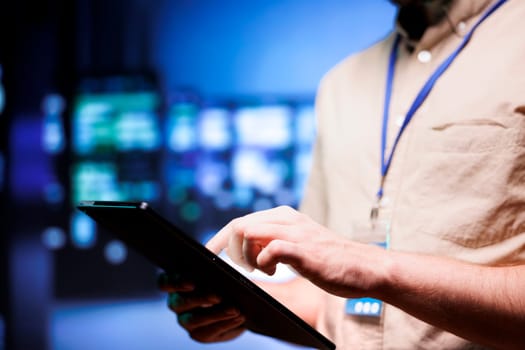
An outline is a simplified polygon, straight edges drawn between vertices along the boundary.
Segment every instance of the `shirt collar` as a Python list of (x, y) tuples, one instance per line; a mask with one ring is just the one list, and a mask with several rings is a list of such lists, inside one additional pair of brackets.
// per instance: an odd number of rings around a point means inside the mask
[(396, 21), (396, 30), (401, 36), (405, 44), (409, 49), (417, 51), (424, 50), (430, 50), (438, 43), (446, 37), (453, 34), (462, 37), (467, 34), (474, 23), (473, 19), (480, 15), (482, 11), (497, 0), (454, 0), (448, 6), (445, 16), (435, 24), (427, 28), (423, 34), (420, 40), (416, 41), (410, 40), (407, 34), (399, 20)]

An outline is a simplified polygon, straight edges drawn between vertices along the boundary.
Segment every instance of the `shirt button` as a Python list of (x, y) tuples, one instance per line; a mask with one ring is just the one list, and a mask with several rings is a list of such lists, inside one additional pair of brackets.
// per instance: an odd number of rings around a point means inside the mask
[(389, 207), (391, 203), (391, 202), (390, 198), (385, 196), (386, 197), (382, 197), (379, 204), (380, 206), (380, 208), (385, 209)]
[(402, 126), (405, 119), (405, 115), (398, 115), (396, 118), (395, 124), (399, 127), (401, 127)]
[(467, 26), (465, 22), (462, 21), (458, 23), (456, 27), (456, 30), (459, 35), (465, 35), (467, 31)]
[(430, 62), (432, 58), (432, 54), (427, 50), (421, 50), (417, 55), (417, 59), (422, 63), (426, 63)]

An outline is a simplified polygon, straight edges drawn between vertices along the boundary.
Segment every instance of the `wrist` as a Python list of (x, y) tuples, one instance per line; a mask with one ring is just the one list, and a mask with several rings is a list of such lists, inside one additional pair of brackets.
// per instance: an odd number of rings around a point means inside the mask
[(381, 257), (376, 265), (376, 282), (371, 291), (370, 292), (370, 296), (385, 301), (390, 300), (392, 293), (396, 293), (398, 277), (400, 272), (399, 265), (400, 253), (386, 250), (382, 252)]

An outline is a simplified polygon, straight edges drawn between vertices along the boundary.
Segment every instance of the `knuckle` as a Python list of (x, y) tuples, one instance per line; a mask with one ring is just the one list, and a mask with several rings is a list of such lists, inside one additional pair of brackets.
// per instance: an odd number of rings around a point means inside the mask
[(282, 246), (281, 241), (275, 240), (273, 241), (272, 241), (267, 245), (265, 249), (267, 254), (272, 257), (279, 254)]
[(244, 231), (244, 224), (242, 218), (236, 218), (231, 221), (231, 224), (232, 230), (234, 234), (238, 234)]
[(304, 222), (308, 220), (308, 216), (305, 214), (298, 211), (295, 211), (295, 217), (298, 222)]
[(242, 236), (244, 240), (249, 241), (250, 241), (257, 237), (256, 232), (251, 227), (247, 226), (245, 226), (242, 231)]
[(293, 221), (298, 222), (302, 221), (304, 218), (306, 216), (290, 206), (286, 205), (283, 205), (278, 207), (278, 209), (282, 215), (284, 215), (288, 217)]
[(276, 209), (281, 212), (285, 214), (289, 213), (294, 210), (289, 206), (287, 205), (281, 205), (276, 208)]

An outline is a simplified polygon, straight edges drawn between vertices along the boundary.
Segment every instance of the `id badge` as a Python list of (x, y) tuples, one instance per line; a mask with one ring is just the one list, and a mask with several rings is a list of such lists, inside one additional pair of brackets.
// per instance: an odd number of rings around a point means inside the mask
[[(354, 224), (352, 228), (352, 239), (358, 242), (376, 245), (388, 250), (390, 237), (390, 224), (387, 222), (377, 221), (372, 225), (370, 221)], [(347, 299), (345, 309), (346, 315), (373, 317), (380, 317), (383, 309), (383, 302), (377, 299), (366, 297), (358, 298)]]

